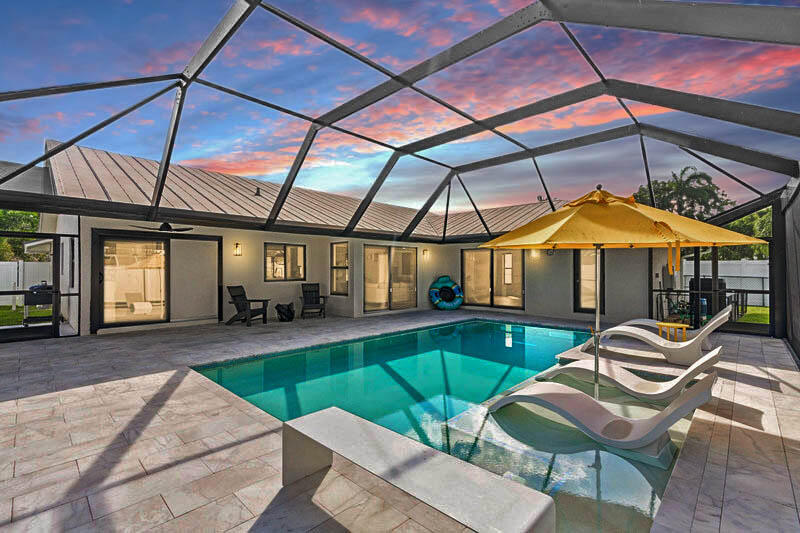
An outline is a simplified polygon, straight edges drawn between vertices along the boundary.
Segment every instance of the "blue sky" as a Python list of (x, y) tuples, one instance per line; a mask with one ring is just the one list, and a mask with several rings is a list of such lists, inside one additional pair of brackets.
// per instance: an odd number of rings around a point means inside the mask
[[(115, 0), (49, 1), (5, 4), (6, 30), (0, 36), (0, 91), (58, 84), (180, 72), (231, 3), (227, 0)], [(798, 48), (570, 25), (606, 76), (800, 112), (800, 52)], [(204, 72), (204, 78), (315, 117), (384, 81), (386, 77), (259, 8)], [(395, 72), (401, 72), (529, 3), (517, 1), (474, 1), (280, 0), (274, 4), (333, 36)], [(556, 24), (540, 24), (418, 83), (421, 88), (481, 118), (598, 80)], [(307, 129), (306, 122), (195, 84), (190, 88), (172, 161), (278, 182), (283, 180)], [(0, 159), (25, 162), (42, 153), (45, 138), (64, 140), (165, 85), (155, 84), (0, 103)], [(569, 200), (599, 183), (619, 194), (631, 193), (645, 180), (638, 140), (634, 137), (541, 158), (539, 162), (553, 196)], [(387, 149), (328, 129), (319, 134), (296, 184), (361, 197), (390, 155)], [(464, 118), (407, 89), (341, 121), (339, 125), (398, 146), (466, 123)], [(611, 98), (600, 98), (503, 127), (501, 131), (530, 147), (630, 123), (621, 108)], [(797, 159), (798, 139), (629, 102), (634, 113), (645, 122), (755, 148)], [(160, 155), (173, 96), (168, 94), (83, 141), (84, 145), (157, 159)], [(535, 200), (543, 192), (529, 160), (462, 176), (481, 208)], [(447, 172), (440, 166), (403, 156), (377, 199), (417, 207)], [(653, 177), (659, 180), (689, 164), (709, 172), (730, 196), (741, 203), (754, 195), (671, 145), (646, 140)], [(496, 136), (481, 134), (422, 153), (452, 166), (519, 150), (515, 145)], [(785, 183), (785, 176), (710, 157), (714, 162), (766, 192)], [(732, 2), (781, 4), (800, 7), (800, 1)], [(464, 194), (453, 200), (455, 207), (466, 207)]]

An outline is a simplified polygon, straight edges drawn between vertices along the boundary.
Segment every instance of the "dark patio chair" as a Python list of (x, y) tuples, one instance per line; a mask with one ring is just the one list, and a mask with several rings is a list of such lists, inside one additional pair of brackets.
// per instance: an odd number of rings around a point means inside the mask
[[(263, 324), (267, 324), (267, 312), (270, 299), (248, 299), (245, 290), (243, 286), (228, 286), (227, 289), (232, 299), (230, 302), (235, 306), (237, 313), (226, 322), (226, 325), (232, 325), (236, 320), (245, 322), (249, 328), (252, 319), (262, 315)], [(261, 307), (253, 307), (252, 303), (260, 303)]]
[(302, 291), (302, 302), (301, 317), (305, 318), (307, 314), (316, 314), (321, 317), (326, 317), (326, 297), (320, 294), (320, 287), (319, 283), (305, 283), (301, 285)]

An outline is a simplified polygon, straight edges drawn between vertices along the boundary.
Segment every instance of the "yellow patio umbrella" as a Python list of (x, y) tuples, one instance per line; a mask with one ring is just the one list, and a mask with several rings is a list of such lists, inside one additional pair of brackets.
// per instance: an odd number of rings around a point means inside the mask
[[(599, 184), (596, 190), (566, 204), (558, 210), (481, 245), (485, 248), (506, 249), (595, 249), (596, 280), (600, 280), (600, 248), (668, 248), (668, 267), (670, 274), (680, 269), (680, 247), (705, 247), (762, 244), (766, 241), (636, 202), (633, 196), (627, 197), (617, 196), (603, 190)], [(598, 394), (600, 314), (600, 283), (596, 281), (595, 286), (595, 398)]]

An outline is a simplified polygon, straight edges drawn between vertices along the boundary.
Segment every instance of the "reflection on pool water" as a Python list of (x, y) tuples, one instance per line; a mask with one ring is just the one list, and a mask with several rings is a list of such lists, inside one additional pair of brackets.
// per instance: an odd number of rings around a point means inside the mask
[[(278, 355), (260, 357), (197, 368), (199, 372), (281, 420), (289, 420), (333, 405), (458, 457), (552, 495), (556, 501), (561, 531), (584, 527), (639, 530), (652, 520), (670, 473), (607, 452), (578, 431), (522, 406), (508, 406), (488, 419), (481, 403), (556, 363), (555, 355), (584, 342), (589, 333), (572, 330), (515, 325), (486, 321), (471, 321), (449, 326), (418, 330)], [(648, 416), (656, 409), (604, 388), (602, 398), (630, 416)], [(576, 381), (568, 384), (585, 387)]]

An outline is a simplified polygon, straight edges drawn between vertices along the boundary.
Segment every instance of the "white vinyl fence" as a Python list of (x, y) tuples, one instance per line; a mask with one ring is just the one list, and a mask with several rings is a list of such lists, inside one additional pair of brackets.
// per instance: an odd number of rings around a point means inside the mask
[[(52, 262), (44, 262), (4, 261), (6, 262), (0, 262), (0, 290), (5, 291), (24, 290), (43, 281), (48, 283), (52, 283)], [(22, 305), (22, 295), (15, 296), (0, 296), (0, 305)]]
[[(726, 289), (769, 290), (769, 260), (727, 260), (718, 262), (718, 275), (720, 280), (725, 279)], [(769, 294), (748, 294), (748, 305), (759, 306), (769, 306)], [(693, 276), (693, 261), (683, 261), (683, 267), (684, 286), (689, 288), (689, 281)], [(701, 261), (700, 265), (701, 277), (711, 277), (711, 261)]]

